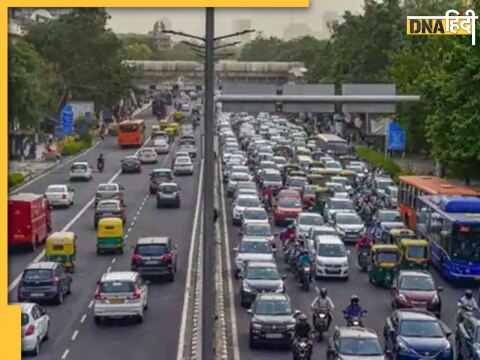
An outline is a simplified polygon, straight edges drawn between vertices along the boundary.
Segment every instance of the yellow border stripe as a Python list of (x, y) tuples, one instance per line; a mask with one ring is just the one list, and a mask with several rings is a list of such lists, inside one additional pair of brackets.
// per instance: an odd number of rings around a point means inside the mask
[[(119, 0), (103, 1), (87, 0), (83, 1), (45, 0), (41, 2), (42, 8), (55, 7), (66, 7), (67, 4), (70, 7), (128, 7), (141, 8), (139, 7), (156, 8), (162, 7), (169, 8), (195, 8), (214, 7), (237, 8), (309, 8), (309, 0), (245, 0), (241, 1), (229, 0), (207, 0), (203, 1), (197, 0), (166, 0), (162, 1), (154, 0), (141, 0), (131, 4), (129, 0)], [(22, 0), (16, 1), (8, 0), (4, 2), (7, 7), (38, 7), (40, 4), (31, 0)]]

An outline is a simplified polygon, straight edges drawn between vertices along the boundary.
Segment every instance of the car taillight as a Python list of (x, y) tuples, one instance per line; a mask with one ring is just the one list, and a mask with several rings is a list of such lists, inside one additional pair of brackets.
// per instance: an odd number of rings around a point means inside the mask
[(100, 288), (101, 287), (97, 286), (94, 297), (96, 301), (97, 300), (103, 300), (103, 298), (100, 294)]
[(60, 279), (57, 277), (56, 276), (53, 280), (53, 285), (59, 285), (60, 283)]
[(32, 335), (35, 331), (35, 326), (34, 324), (30, 324), (25, 334), (27, 336)]
[(141, 297), (141, 291), (136, 287), (135, 286), (134, 294), (133, 298), (136, 299), (140, 299)]
[(132, 261), (135, 262), (141, 262), (142, 260), (142, 256), (137, 254), (136, 254), (132, 256)]
[(168, 253), (169, 254), (166, 254), (162, 256), (162, 260), (168, 263), (172, 261), (172, 254)]

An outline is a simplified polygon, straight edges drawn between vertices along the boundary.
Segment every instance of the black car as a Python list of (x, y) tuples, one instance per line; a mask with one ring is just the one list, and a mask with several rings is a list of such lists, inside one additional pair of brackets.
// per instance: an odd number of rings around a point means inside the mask
[(460, 360), (480, 360), (480, 312), (476, 311), (470, 314), (464, 312), (463, 321), (457, 326), (456, 339), (456, 346), (457, 358)]
[(138, 239), (136, 246), (135, 244), (134, 252), (131, 263), (131, 270), (139, 273), (143, 276), (166, 276), (169, 281), (174, 281), (175, 274), (177, 270), (177, 246), (173, 244), (171, 238), (167, 237), (146, 237)]
[(253, 349), (257, 347), (257, 345), (261, 344), (284, 345), (289, 346), (291, 342), (291, 337), (294, 331), (297, 316), (300, 312), (293, 309), (290, 299), (286, 293), (262, 293), (257, 295), (256, 299), (253, 303), (251, 309), (246, 311), (251, 315), (249, 337), (249, 347)]
[(36, 262), (30, 264), (24, 271), (22, 275), (21, 280), (18, 286), (18, 302), (54, 301), (57, 304), (63, 304), (64, 296), (70, 294), (72, 278), (60, 263), (56, 262)]
[(114, 217), (122, 219), (123, 223), (126, 224), (126, 214), (125, 209), (126, 205), (122, 204), (121, 200), (103, 200), (99, 201), (96, 207), (95, 211), (94, 220), (94, 225), (96, 229), (98, 225), (98, 221), (102, 218), (109, 217)]
[(269, 292), (273, 292), (282, 293), (286, 290), (284, 281), (287, 276), (281, 276), (278, 271), (277, 266), (274, 262), (258, 262), (250, 261), (252, 262), (247, 262), (240, 277), (242, 279), (240, 291), (240, 297), (242, 306), (250, 306), (255, 299), (258, 293)]
[(180, 188), (177, 183), (167, 182), (169, 183), (163, 183), (158, 186), (157, 193), (157, 209), (165, 206), (171, 206), (179, 208), (181, 202), (179, 192), (180, 194)]
[(141, 163), (138, 157), (133, 155), (131, 156), (127, 156), (123, 159), (121, 161), (121, 169), (122, 173), (140, 173), (142, 172), (142, 168)]

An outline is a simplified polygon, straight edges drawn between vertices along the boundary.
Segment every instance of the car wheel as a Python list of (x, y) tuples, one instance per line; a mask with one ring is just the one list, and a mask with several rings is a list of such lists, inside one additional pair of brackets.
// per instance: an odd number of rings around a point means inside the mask
[(143, 323), (143, 314), (139, 315), (137, 317), (137, 323), (139, 324)]
[(70, 282), (67, 293), (65, 294), (70, 295), (71, 293), (71, 282)]
[(156, 191), (152, 189), (150, 189), (150, 194), (153, 195), (157, 192)]
[(162, 206), (160, 202), (158, 200), (156, 204), (157, 209), (163, 208), (162, 207)]
[(171, 273), (168, 277), (168, 281), (170, 282), (174, 282), (175, 278), (175, 274), (173, 273)]
[(249, 341), (249, 347), (250, 349), (254, 349), (256, 348), (256, 344), (252, 336), (250, 334)]
[(46, 332), (42, 340), (43, 341), (47, 341), (49, 338), (49, 333), (50, 323), (48, 323)]
[(94, 319), (95, 324), (98, 325), (102, 324), (102, 317), (100, 316), (95, 316)]

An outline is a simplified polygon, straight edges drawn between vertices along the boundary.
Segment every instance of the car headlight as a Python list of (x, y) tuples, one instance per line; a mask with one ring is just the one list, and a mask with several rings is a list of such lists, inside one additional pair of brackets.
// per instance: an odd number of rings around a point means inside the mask
[(403, 302), (407, 302), (407, 297), (406, 299), (405, 295), (401, 294), (400, 293), (398, 297), (399, 299), (399, 300)]
[(325, 264), (325, 263), (321, 261), (317, 260), (316, 264), (318, 264), (316, 265), (321, 267), (326, 265)]
[(342, 264), (343, 269), (344, 268), (348, 268), (349, 265), (347, 261), (346, 263)]
[(255, 329), (259, 330), (262, 329), (262, 324), (256, 323), (252, 323), (252, 328)]
[(287, 330), (294, 330), (295, 326), (295, 324), (289, 324), (286, 326)]
[(438, 303), (440, 300), (438, 295), (434, 295), (434, 296), (431, 301), (431, 303)]
[(251, 292), (252, 290), (247, 283), (244, 283), (243, 286), (243, 290), (246, 292)]
[(345, 230), (341, 228), (337, 227), (337, 232), (341, 235), (345, 235)]
[(360, 230), (360, 233), (366, 233), (366, 227), (362, 227)]
[(398, 340), (397, 342), (397, 346), (400, 351), (410, 351), (410, 349), (406, 343), (402, 340)]

